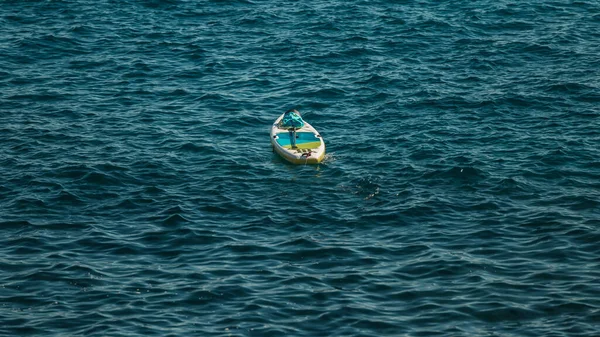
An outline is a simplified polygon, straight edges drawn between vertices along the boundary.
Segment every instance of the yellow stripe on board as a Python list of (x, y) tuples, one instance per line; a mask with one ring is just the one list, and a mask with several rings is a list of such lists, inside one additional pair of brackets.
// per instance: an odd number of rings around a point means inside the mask
[[(298, 143), (296, 147), (299, 149), (316, 149), (320, 146), (320, 142), (318, 141), (316, 142), (311, 142), (299, 144)], [(291, 145), (284, 145), (283, 147), (287, 149), (291, 149)]]

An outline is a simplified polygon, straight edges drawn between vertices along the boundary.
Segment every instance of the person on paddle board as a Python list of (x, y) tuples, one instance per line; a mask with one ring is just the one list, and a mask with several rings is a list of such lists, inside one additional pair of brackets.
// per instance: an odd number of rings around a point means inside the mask
[(280, 128), (288, 128), (290, 140), (290, 144), (293, 150), (296, 148), (296, 140), (297, 136), (296, 134), (296, 130), (301, 128), (304, 126), (304, 122), (298, 111), (294, 109), (289, 109), (291, 110), (286, 111), (280, 122)]

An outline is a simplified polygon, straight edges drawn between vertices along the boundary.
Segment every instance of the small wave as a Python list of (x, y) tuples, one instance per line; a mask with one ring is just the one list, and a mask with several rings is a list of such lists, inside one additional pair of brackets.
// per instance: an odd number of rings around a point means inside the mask
[(190, 222), (189, 220), (182, 215), (178, 214), (174, 214), (161, 221), (164, 225), (176, 225)]
[(212, 154), (219, 154), (220, 152), (216, 150), (213, 146), (202, 144), (201, 145), (196, 143), (187, 142), (177, 147), (177, 150), (182, 151), (195, 153)]
[(14, 95), (7, 97), (8, 100), (23, 101), (33, 101), (46, 102), (61, 101), (66, 100), (71, 96), (64, 92), (45, 92), (47, 93), (29, 94), (20, 94)]
[(339, 88), (324, 88), (314, 91), (309, 91), (303, 92), (300, 94), (304, 97), (309, 97), (312, 99), (338, 99), (344, 97), (347, 93), (343, 90)]
[(248, 0), (209, 0), (209, 2), (221, 5), (224, 4), (233, 6), (238, 5), (252, 5), (256, 4), (252, 1)]
[(104, 173), (100, 172), (90, 172), (81, 178), (82, 179), (75, 180), (79, 183), (85, 183), (93, 185), (112, 186), (122, 186), (125, 184), (121, 180), (109, 174)]
[(80, 205), (84, 204), (84, 200), (82, 198), (75, 194), (71, 192), (65, 190), (61, 190), (58, 194), (49, 200), (50, 202), (59, 204), (60, 205)]
[(569, 93), (593, 90), (593, 88), (586, 85), (579, 83), (569, 82), (565, 82), (563, 83), (553, 84), (546, 87), (546, 90), (550, 92)]
[[(471, 305), (476, 308), (470, 308), (465, 312), (480, 320), (490, 323), (506, 322), (517, 321), (515, 322), (532, 320), (540, 317), (544, 314), (538, 311), (519, 307), (509, 306), (498, 302), (486, 304), (483, 303)], [(487, 309), (491, 306), (494, 309)]]
[(31, 222), (24, 220), (15, 220), (13, 221), (0, 221), (0, 228), (7, 229), (5, 230), (16, 229), (21, 229), (30, 228), (34, 226)]
[(423, 178), (427, 179), (438, 180), (452, 181), (467, 182), (474, 182), (479, 181), (487, 177), (487, 174), (480, 170), (476, 168), (466, 166), (468, 167), (453, 167), (447, 170), (435, 170), (424, 174)]
[(81, 179), (86, 175), (92, 171), (92, 168), (86, 165), (80, 164), (75, 164), (73, 165), (67, 165), (61, 166), (57, 168), (52, 171), (51, 176), (61, 179), (70, 179), (77, 180)]
[(226, 97), (222, 95), (213, 93), (206, 93), (199, 97), (197, 100), (202, 101), (221, 101), (226, 100)]
[(140, 4), (145, 7), (147, 8), (154, 9), (165, 9), (176, 8), (176, 6), (182, 4), (182, 0), (143, 0)]
[(12, 205), (18, 209), (22, 210), (26, 210), (29, 212), (38, 211), (42, 211), (48, 207), (47, 201), (42, 200), (38, 198), (32, 197), (20, 197), (13, 200)]
[(83, 232), (91, 228), (89, 224), (74, 222), (58, 221), (60, 222), (52, 222), (42, 223), (35, 226), (39, 228), (47, 230), (66, 231), (74, 231)]
[(169, 93), (170, 96), (184, 96), (189, 95), (189, 92), (184, 89), (178, 88)]

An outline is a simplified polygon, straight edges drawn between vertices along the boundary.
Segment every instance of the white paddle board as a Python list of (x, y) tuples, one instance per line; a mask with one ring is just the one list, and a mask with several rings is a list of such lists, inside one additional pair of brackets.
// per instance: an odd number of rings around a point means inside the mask
[(304, 124), (301, 128), (294, 128), (283, 126), (280, 123), (285, 114), (276, 119), (271, 128), (270, 137), (271, 135), (271, 141), (274, 151), (286, 160), (294, 164), (318, 164), (324, 159), (325, 153), (325, 144), (321, 136), (310, 124), (303, 120)]

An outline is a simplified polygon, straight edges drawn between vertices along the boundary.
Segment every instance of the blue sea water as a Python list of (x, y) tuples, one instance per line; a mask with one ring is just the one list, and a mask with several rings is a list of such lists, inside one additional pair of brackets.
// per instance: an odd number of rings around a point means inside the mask
[[(600, 2), (588, 0), (492, 1), (243, 0), (0, 1), (0, 336), (600, 336)], [(268, 133), (272, 121), (289, 108), (296, 108), (323, 135), (329, 155), (319, 166), (290, 165), (272, 153)]]

